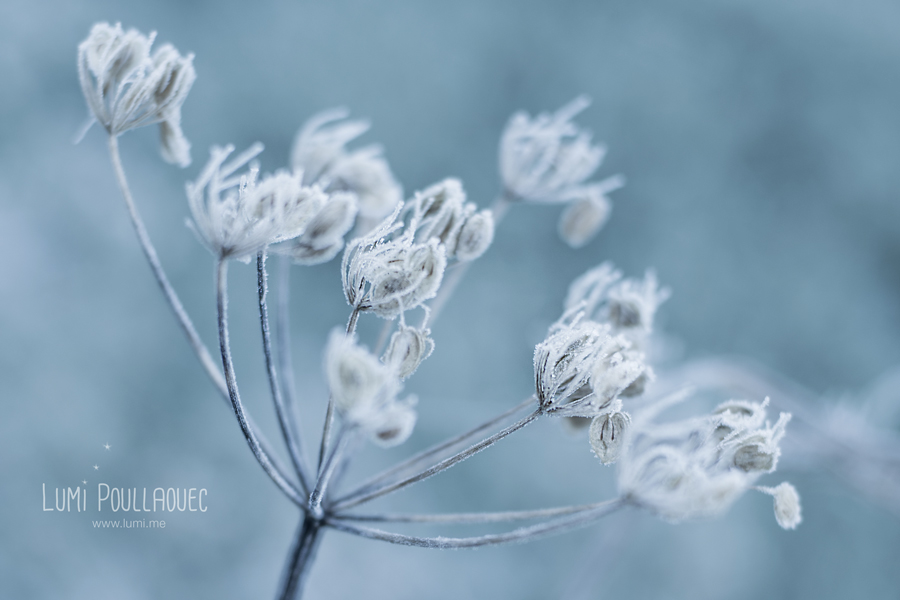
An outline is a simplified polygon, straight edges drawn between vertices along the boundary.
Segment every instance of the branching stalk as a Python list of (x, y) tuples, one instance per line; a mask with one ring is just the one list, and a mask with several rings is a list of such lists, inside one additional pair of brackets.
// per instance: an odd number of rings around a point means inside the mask
[(586, 512), (608, 505), (609, 501), (598, 503), (532, 510), (474, 513), (428, 514), (386, 514), (354, 515), (342, 514), (339, 518), (343, 521), (370, 522), (434, 523), (461, 524), (487, 523), (523, 520), (542, 519)]
[[(130, 218), (142, 250), (149, 263), (155, 278), (203, 368), (226, 403), (230, 405), (230, 398), (225, 379), (199, 335), (193, 323), (166, 275), (132, 196), (122, 164), (116, 135), (110, 135), (108, 146), (115, 175), (126, 204)], [(272, 457), (272, 467), (286, 480), (286, 470), (274, 457), (270, 445), (262, 433), (257, 433), (258, 444), (268, 456)], [(253, 431), (259, 431), (250, 415), (246, 415), (247, 424)]]
[(397, 475), (418, 465), (427, 459), (437, 456), (446, 451), (468, 441), (530, 405), (535, 401), (533, 395), (520, 404), (462, 434), (456, 436), (420, 452), (390, 468), (365, 481), (354, 490), (345, 495), (341, 500), (345, 500), (360, 496), (374, 489), (384, 482), (390, 482), (395, 479)]
[[(334, 419), (334, 400), (333, 395), (329, 395), (319, 452), (317, 472), (317, 476), (321, 476), (323, 462), (325, 457), (330, 439), (330, 435)], [(355, 306), (349, 318), (347, 328), (347, 335), (352, 335), (355, 331), (360, 311), (359, 306)]]
[(449, 468), (481, 451), (526, 426), (541, 416), (542, 412), (538, 409), (517, 422), (474, 445), (454, 455), (439, 462), (426, 470), (395, 483), (380, 486), (369, 492), (352, 498), (348, 497), (335, 503), (330, 507), (332, 512), (336, 513), (362, 504), (428, 478)]
[(401, 545), (414, 546), (437, 549), (478, 547), (510, 543), (527, 542), (541, 537), (566, 531), (585, 526), (616, 511), (626, 505), (626, 500), (617, 498), (584, 511), (559, 517), (535, 525), (519, 528), (506, 533), (462, 538), (409, 536), (351, 524), (345, 520), (337, 517), (326, 519), (325, 524), (338, 530), (364, 537)]
[(282, 491), (296, 503), (305, 508), (304, 498), (298, 489), (278, 471), (274, 468), (268, 453), (264, 452), (253, 429), (249, 425), (239, 395), (230, 348), (227, 319), (227, 260), (219, 259), (216, 270), (217, 310), (219, 339), (225, 378), (232, 406), (236, 417), (247, 442), (257, 460), (264, 470)]
[(309, 491), (306, 473), (306, 463), (299, 437), (283, 398), (272, 355), (267, 304), (267, 290), (266, 253), (264, 249), (257, 254), (258, 292), (260, 320), (265, 361), (269, 383), (281, 431), (302, 490), (305, 496)]

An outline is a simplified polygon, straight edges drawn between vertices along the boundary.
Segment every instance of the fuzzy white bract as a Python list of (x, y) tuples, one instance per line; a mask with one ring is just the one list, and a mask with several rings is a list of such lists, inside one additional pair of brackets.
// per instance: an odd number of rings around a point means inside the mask
[(773, 488), (769, 487), (761, 487), (755, 488), (774, 497), (774, 510), (777, 523), (784, 529), (794, 530), (802, 521), (801, 508), (799, 495), (794, 486), (787, 482), (784, 482)]
[(303, 233), (314, 217), (326, 203), (328, 198), (317, 186), (303, 186), (300, 174), (281, 171), (258, 178), (258, 167), (252, 166), (242, 175), (234, 175), (263, 150), (258, 142), (226, 164), (226, 160), (234, 150), (234, 146), (212, 147), (209, 162), (196, 180), (187, 184), (186, 191), (193, 218), (193, 226), (209, 249), (220, 259), (233, 258), (245, 260), (268, 245), (295, 238)]
[[(780, 451), (779, 444), (791, 414), (782, 413), (775, 425), (759, 422), (765, 418), (766, 399), (764, 403), (727, 402), (708, 415), (666, 423), (656, 423), (656, 416), (672, 402), (664, 400), (634, 414), (630, 437), (619, 461), (618, 486), (623, 496), (673, 522), (722, 513), (762, 475), (774, 471)], [(755, 460), (747, 460), (748, 453)]]
[(368, 130), (371, 125), (365, 120), (346, 120), (349, 114), (345, 109), (338, 108), (324, 111), (310, 118), (299, 131), (295, 139), (291, 156), (291, 163), (294, 169), (304, 173), (304, 183), (309, 184), (317, 182), (327, 191), (346, 191), (357, 195), (359, 216), (369, 223), (374, 223), (390, 214), (402, 200), (402, 188), (394, 177), (387, 162), (382, 155), (382, 148), (376, 144), (349, 151), (345, 148), (348, 143)]
[(180, 128), (181, 107), (196, 77), (192, 62), (194, 55), (181, 56), (173, 46), (166, 44), (161, 46), (151, 55), (150, 50), (155, 34), (146, 36), (133, 29), (124, 32), (119, 24), (98, 23), (94, 25), (87, 39), (78, 46), (78, 70), (81, 87), (94, 118), (112, 135), (118, 135), (130, 129), (161, 122), (162, 155), (165, 161), (184, 167), (190, 164), (189, 145)]

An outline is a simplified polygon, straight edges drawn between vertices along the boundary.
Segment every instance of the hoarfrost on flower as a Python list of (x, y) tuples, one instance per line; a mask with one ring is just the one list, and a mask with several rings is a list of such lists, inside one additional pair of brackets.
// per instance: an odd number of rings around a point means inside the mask
[(195, 229), (211, 251), (221, 259), (234, 258), (245, 260), (268, 245), (292, 239), (302, 234), (313, 218), (325, 204), (328, 197), (317, 187), (304, 186), (299, 174), (281, 171), (258, 178), (258, 167), (252, 165), (243, 175), (234, 174), (262, 151), (262, 144), (255, 144), (226, 164), (226, 160), (234, 150), (234, 146), (212, 147), (210, 160), (196, 181), (187, 183), (186, 189)]
[(346, 145), (369, 129), (370, 124), (363, 120), (346, 120), (349, 114), (346, 109), (338, 108), (324, 111), (310, 118), (298, 132), (291, 154), (291, 163), (295, 170), (303, 170), (305, 184), (317, 182), (327, 191), (347, 191), (357, 195), (359, 216), (369, 222), (376, 222), (390, 214), (402, 200), (402, 188), (393, 176), (380, 146), (371, 145), (350, 151), (346, 150)]
[(112, 135), (116, 136), (128, 130), (156, 123), (161, 123), (162, 157), (168, 162), (184, 167), (190, 163), (190, 145), (183, 135), (180, 127), (181, 107), (196, 77), (193, 65), (193, 55), (181, 56), (173, 46), (164, 43), (151, 56), (150, 51), (155, 33), (148, 37), (133, 29), (123, 31), (120, 24), (96, 23), (87, 38), (79, 45), (78, 66), (80, 85), (94, 118)]
[(773, 488), (769, 487), (757, 487), (758, 490), (773, 496), (774, 500), (774, 510), (777, 523), (784, 529), (794, 530), (802, 521), (801, 508), (799, 495), (794, 486), (787, 482), (784, 482)]

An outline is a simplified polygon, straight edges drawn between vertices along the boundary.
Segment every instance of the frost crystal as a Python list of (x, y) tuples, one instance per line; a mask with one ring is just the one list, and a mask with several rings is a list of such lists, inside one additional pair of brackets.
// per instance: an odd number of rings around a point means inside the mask
[(181, 107), (196, 77), (192, 62), (193, 55), (182, 57), (172, 45), (162, 45), (151, 56), (150, 51), (155, 33), (147, 37), (133, 29), (124, 32), (120, 25), (110, 26), (107, 22), (94, 25), (87, 39), (79, 45), (78, 68), (81, 87), (94, 118), (112, 135), (118, 135), (130, 129), (161, 122), (162, 157), (168, 162), (184, 167), (190, 163), (189, 144), (182, 134), (180, 126)]
[(375, 222), (390, 214), (402, 200), (402, 190), (392, 174), (379, 146), (371, 145), (351, 151), (346, 150), (345, 145), (367, 131), (370, 125), (366, 120), (345, 120), (349, 113), (343, 108), (322, 111), (307, 121), (297, 134), (291, 156), (291, 163), (295, 170), (303, 170), (305, 184), (317, 182), (327, 191), (349, 191), (357, 196), (360, 217)]
[[(765, 403), (731, 402), (721, 405), (709, 415), (665, 424), (654, 423), (653, 418), (667, 405), (664, 401), (635, 414), (630, 440), (620, 458), (619, 485), (621, 493), (672, 522), (695, 517), (714, 515), (725, 510), (763, 474), (772, 471), (779, 451), (777, 446), (790, 415), (783, 412), (776, 424), (760, 427), (759, 418), (765, 419)], [(745, 461), (737, 457), (748, 444), (756, 445), (765, 456), (774, 457), (772, 461)], [(724, 426), (733, 428), (723, 441), (720, 428)]]
[(249, 259), (250, 255), (271, 244), (295, 238), (303, 233), (313, 218), (325, 204), (328, 197), (317, 186), (303, 187), (300, 175), (280, 171), (257, 180), (258, 168), (254, 166), (240, 176), (233, 174), (262, 151), (262, 144), (255, 144), (228, 163), (223, 163), (234, 150), (233, 146), (211, 148), (210, 160), (196, 181), (186, 186), (194, 227), (208, 247), (220, 258)]

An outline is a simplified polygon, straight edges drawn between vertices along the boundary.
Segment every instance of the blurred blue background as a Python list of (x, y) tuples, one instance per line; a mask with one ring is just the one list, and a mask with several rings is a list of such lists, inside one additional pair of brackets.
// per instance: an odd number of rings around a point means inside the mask
[[(387, 451), (365, 446), (356, 476), (511, 406), (531, 394), (532, 349), (558, 314), (569, 280), (607, 258), (632, 275), (652, 266), (675, 294), (659, 313), (661, 328), (680, 342), (685, 358), (739, 353), (785, 374), (818, 393), (857, 402), (871, 382), (900, 363), (900, 58), (900, 4), (883, 0), (588, 1), (326, 2), (34, 2), (0, 5), (0, 320), (0, 596), (7, 598), (271, 598), (298, 516), (254, 462), (234, 422), (200, 369), (164, 303), (139, 250), (112, 175), (103, 135), (95, 127), (77, 147), (71, 141), (87, 115), (75, 72), (76, 47), (96, 21), (122, 22), (196, 54), (197, 81), (183, 109), (183, 129), (193, 144), (194, 165), (182, 172), (159, 161), (155, 127), (122, 137), (123, 162), (163, 263), (209, 345), (215, 346), (211, 258), (187, 228), (183, 181), (195, 177), (211, 144), (264, 142), (263, 170), (284, 166), (295, 130), (315, 111), (340, 104), (375, 124), (363, 141), (379, 141), (407, 194), (449, 175), (462, 178), (471, 200), (488, 206), (498, 191), (496, 143), (511, 112), (553, 110), (582, 92), (595, 101), (578, 119), (611, 148), (599, 175), (625, 174), (629, 184), (614, 194), (612, 219), (596, 240), (580, 251), (569, 250), (556, 236), (557, 207), (516, 206), (433, 330), (438, 349), (406, 387), (420, 396), (418, 429), (407, 445)], [(793, 533), (775, 526), (769, 497), (750, 493), (721, 519), (670, 526), (644, 514), (620, 514), (585, 530), (523, 546), (447, 552), (397, 547), (332, 533), (325, 537), (308, 588), (309, 598), (897, 598), (899, 518), (850, 491), (825, 473), (785, 471), (764, 482), (791, 478), (803, 497), (805, 522)], [(612, 474), (591, 456), (586, 441), (547, 421), (438, 478), (381, 503), (384, 508), (423, 511), (528, 509), (602, 499), (614, 493)], [(166, 530), (97, 531), (87, 515), (41, 511), (41, 489), (76, 485), (83, 479), (130, 487), (206, 487), (210, 511), (172, 516)], [(336, 263), (294, 272), (294, 349), (307, 431), (318, 429), (325, 403), (320, 353), (329, 329), (347, 317)], [(243, 393), (257, 421), (276, 438), (260, 355), (253, 268), (232, 268), (233, 343)], [(376, 331), (381, 323), (368, 318), (362, 332)]]

